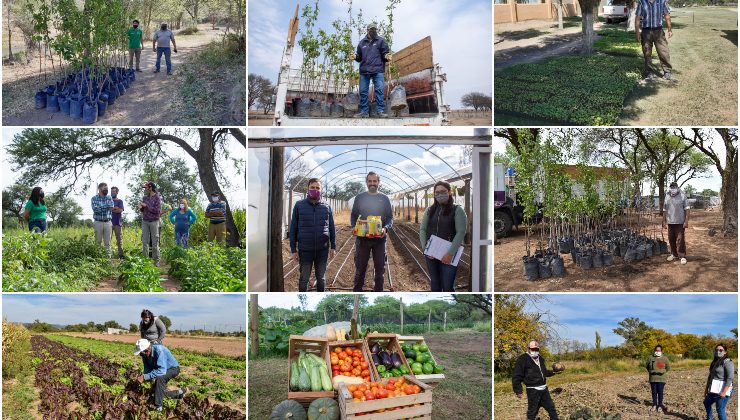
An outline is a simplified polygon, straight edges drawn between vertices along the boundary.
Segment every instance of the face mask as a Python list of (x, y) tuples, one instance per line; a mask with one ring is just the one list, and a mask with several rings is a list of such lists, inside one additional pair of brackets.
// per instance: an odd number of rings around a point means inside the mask
[(678, 189), (672, 188), (670, 189), (670, 193), (673, 197), (674, 196), (678, 194)]
[(185, 209), (185, 205), (184, 204), (180, 204), (179, 207), (179, 208), (184, 210)]
[(308, 190), (308, 195), (309, 199), (314, 200), (319, 200), (321, 195), (321, 194), (320, 190)]
[(655, 351), (654, 355), (657, 357), (661, 357), (662, 356), (662, 352), (660, 351)]
[(369, 38), (374, 39), (377, 37), (377, 32), (375, 31), (369, 31), (368, 34)]
[(139, 25), (138, 24), (134, 24), (133, 27), (133, 28), (137, 29), (135, 28), (138, 28)]
[(113, 199), (117, 198), (117, 194), (116, 193), (113, 193), (111, 194), (112, 198), (115, 198)]
[(44, 198), (45, 194), (44, 192), (40, 192), (39, 196), (41, 197), (39, 198)]
[(102, 193), (105, 197), (106, 194), (107, 196), (109, 191), (108, 189), (104, 189), (103, 188)]
[(448, 202), (449, 198), (449, 194), (447, 193), (437, 193), (436, 195), (435, 193), (435, 198), (439, 203), (443, 204)]
[(167, 25), (162, 25), (161, 28), (162, 30), (166, 30), (167, 29)]
[(529, 352), (529, 354), (532, 358), (536, 358), (539, 357), (539, 351), (535, 351), (533, 352)]
[(720, 358), (724, 356), (725, 354), (725, 352), (721, 351), (717, 351), (715, 354), (717, 355), (715, 356)]
[(219, 200), (219, 196), (211, 196), (211, 201), (214, 202), (218, 202)]

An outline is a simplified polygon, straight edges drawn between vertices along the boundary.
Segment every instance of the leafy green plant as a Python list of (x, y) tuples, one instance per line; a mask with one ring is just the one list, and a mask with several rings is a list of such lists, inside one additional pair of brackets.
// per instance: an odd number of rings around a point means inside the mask
[(171, 248), (165, 251), (164, 257), (170, 264), (169, 274), (182, 280), (182, 291), (224, 291), (237, 292), (246, 290), (246, 254), (242, 248), (225, 248), (213, 242), (209, 242), (204, 244), (187, 248)]
[(159, 292), (164, 291), (160, 283), (160, 272), (151, 259), (142, 256), (130, 255), (121, 266), (121, 274), (120, 278), (124, 291), (135, 292)]

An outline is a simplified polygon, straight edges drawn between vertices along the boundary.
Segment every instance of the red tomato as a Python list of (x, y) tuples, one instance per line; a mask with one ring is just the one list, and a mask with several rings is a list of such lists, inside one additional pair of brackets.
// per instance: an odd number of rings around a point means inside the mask
[(362, 369), (368, 369), (369, 366), (367, 362), (363, 361), (362, 360), (361, 365)]
[(374, 400), (375, 398), (375, 394), (371, 391), (367, 390), (369, 391), (365, 391), (365, 398), (368, 400)]

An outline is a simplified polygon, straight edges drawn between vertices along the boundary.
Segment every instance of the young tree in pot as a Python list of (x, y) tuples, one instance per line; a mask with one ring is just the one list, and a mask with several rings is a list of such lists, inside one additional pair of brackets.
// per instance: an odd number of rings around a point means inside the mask
[[(524, 273), (528, 280), (537, 280), (539, 277), (539, 263), (537, 259), (532, 256), (531, 247), (532, 223), (538, 211), (538, 199), (540, 187), (537, 183), (537, 172), (540, 171), (538, 162), (539, 156), (539, 146), (535, 147), (519, 150), (518, 158), (514, 164), (517, 175), (517, 202), (524, 207), (523, 213), (523, 217), (526, 228), (526, 242), (525, 246), (526, 254), (523, 258)], [(528, 131), (520, 130), (520, 136), (528, 136), (532, 135)], [(537, 139), (529, 139), (535, 141)]]

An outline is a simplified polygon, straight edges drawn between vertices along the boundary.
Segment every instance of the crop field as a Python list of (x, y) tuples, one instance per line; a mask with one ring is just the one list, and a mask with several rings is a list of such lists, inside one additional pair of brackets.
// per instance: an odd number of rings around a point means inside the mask
[(39, 401), (28, 408), (44, 418), (145, 418), (238, 419), (245, 418), (245, 388), (244, 379), (245, 361), (216, 354), (200, 354), (177, 349), (171, 350), (181, 365), (181, 374), (169, 382), (169, 388), (189, 386), (190, 392), (181, 400), (165, 400), (163, 414), (148, 412), (152, 401), (151, 383), (139, 384), (135, 379), (141, 372), (140, 362), (132, 353), (130, 344), (116, 343), (59, 335), (31, 336), (31, 342), (35, 372), (35, 385), (39, 393)]
[[(445, 367), (444, 373), (446, 378), (433, 389), (433, 418), (448, 419), (466, 418), (473, 419), (491, 419), (492, 389), (491, 371), (492, 367), (491, 334), (457, 330), (451, 333), (433, 333), (424, 337), (436, 360)], [(249, 418), (262, 420), (269, 417), (272, 408), (286, 398), (289, 386), (288, 375), (289, 365), (286, 357), (268, 357), (249, 360)]]
[[(633, 366), (625, 367), (623, 372), (614, 372), (568, 373), (568, 363), (565, 373), (548, 379), (548, 383), (553, 400), (560, 418), (569, 418), (573, 415), (580, 414), (582, 419), (596, 419), (607, 413), (621, 415), (622, 420), (633, 420), (654, 418), (703, 419), (706, 415), (702, 402), (708, 361), (691, 360), (681, 364), (670, 372), (670, 376), (665, 387), (665, 404), (668, 410), (666, 415), (651, 415), (646, 412), (652, 403), (650, 389), (644, 369), (637, 366), (637, 362), (633, 360)], [(495, 383), (495, 400), (494, 417), (498, 419), (511, 420), (526, 420), (526, 398), (518, 399), (513, 392), (510, 378), (497, 377)], [(738, 408), (737, 398), (731, 398), (727, 408), (728, 418), (737, 418)], [(588, 371), (587, 366), (592, 362), (570, 363), (575, 370)], [(541, 409), (539, 418), (548, 415)]]
[[(658, 79), (648, 82), (639, 81), (643, 68), (642, 54), (633, 32), (627, 32), (623, 26), (602, 27), (598, 32), (591, 56), (563, 55), (535, 63), (516, 64), (495, 73), (494, 119), (496, 125), (659, 125), (736, 125), (737, 118), (737, 9), (707, 8), (674, 9), (672, 14), (674, 36), (668, 41), (673, 72), (678, 82), (672, 83)], [(653, 53), (654, 65), (658, 64), (657, 55)], [(701, 45), (713, 45), (708, 50)]]
[[(425, 259), (419, 243), (419, 225), (411, 222), (395, 222), (386, 243), (387, 260), (385, 271), (384, 290), (389, 291), (430, 291), (430, 280)], [(333, 290), (352, 290), (355, 274), (355, 241), (351, 226), (336, 224), (336, 257), (329, 259), (326, 275), (326, 288)], [(283, 252), (285, 287), (286, 291), (298, 291), (299, 274), (299, 264), (291, 258), (289, 243), (287, 239), (283, 243)], [(456, 282), (456, 290), (464, 291), (468, 290), (471, 256), (468, 246), (464, 252), (458, 267)], [(368, 265), (365, 280), (365, 289), (372, 289), (374, 282), (373, 260)], [(315, 290), (315, 277), (312, 273), (309, 288)]]
[[(246, 287), (245, 250), (241, 248), (227, 248), (204, 242), (204, 236), (194, 227), (191, 238), (191, 247), (187, 250), (175, 246), (171, 225), (162, 226), (160, 251), (163, 258), (158, 268), (151, 259), (141, 257), (141, 228), (123, 228), (123, 236), (125, 259), (108, 258), (103, 245), (95, 245), (92, 229), (78, 228), (51, 229), (44, 235), (31, 234), (18, 229), (5, 231), (3, 235), (3, 291), (168, 291), (244, 291)], [(111, 248), (114, 256), (116, 252), (115, 238), (112, 238)]]

